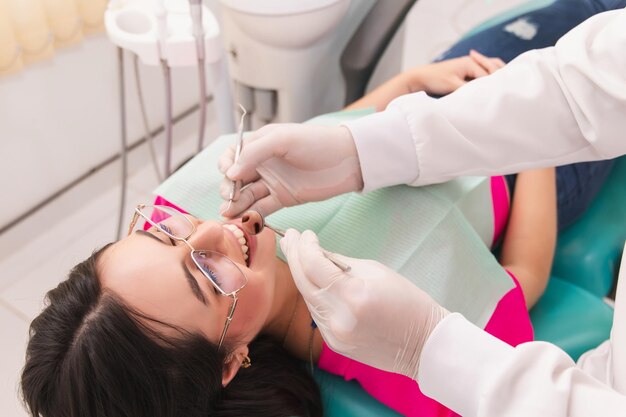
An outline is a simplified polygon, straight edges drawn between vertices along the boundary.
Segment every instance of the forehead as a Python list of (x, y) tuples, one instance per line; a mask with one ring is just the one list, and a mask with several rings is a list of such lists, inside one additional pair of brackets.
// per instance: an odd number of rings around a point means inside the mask
[(217, 320), (206, 320), (207, 317), (216, 316), (218, 313), (209, 300), (206, 305), (195, 297), (186, 279), (181, 263), (189, 250), (185, 247), (178, 250), (144, 236), (134, 234), (108, 247), (100, 258), (98, 267), (102, 287), (115, 293), (131, 307), (150, 317), (192, 332), (201, 332), (214, 340), (217, 331), (213, 322)]
[[(103, 287), (108, 288), (118, 293), (125, 298), (138, 297), (144, 292), (146, 296), (161, 295), (159, 289), (171, 291), (175, 291), (171, 296), (177, 296), (181, 291), (194, 293), (193, 288), (200, 292), (198, 284), (190, 270), (186, 254), (189, 250), (185, 247), (176, 248), (157, 239), (135, 233), (109, 247), (103, 254), (99, 262), (100, 280)], [(202, 294), (196, 294), (196, 298), (205, 302)]]
[[(101, 284), (104, 288), (109, 288), (125, 299), (139, 297), (141, 287), (151, 294), (153, 288), (166, 287), (171, 289), (175, 278), (181, 273), (174, 257), (169, 253), (164, 245), (149, 238), (140, 236), (133, 234), (112, 245), (104, 252), (99, 261), (100, 278)], [(158, 279), (162, 285), (154, 285)]]

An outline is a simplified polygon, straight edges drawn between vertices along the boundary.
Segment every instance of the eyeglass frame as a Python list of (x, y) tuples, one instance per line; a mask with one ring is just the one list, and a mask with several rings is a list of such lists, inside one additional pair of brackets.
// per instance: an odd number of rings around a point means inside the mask
[[(209, 250), (196, 250), (187, 240), (196, 230), (196, 226), (181, 212), (174, 207), (158, 205), (151, 205), (139, 204), (135, 209), (132, 219), (130, 223), (127, 236), (131, 234), (137, 223), (140, 216), (154, 227), (165, 234), (169, 237), (175, 240), (184, 242), (190, 249), (190, 255), (192, 260), (204, 277), (224, 296), (232, 298), (232, 303), (222, 332), (218, 344), (218, 350), (220, 349), (224, 340), (227, 331), (231, 323), (238, 300), (237, 293), (246, 286), (248, 282), (248, 278), (244, 272), (240, 269), (234, 261), (227, 256), (218, 252)], [(204, 271), (193, 257), (193, 252), (201, 252), (214, 253), (224, 257), (234, 265), (244, 277), (245, 281), (241, 287), (234, 291), (227, 293), (214, 282)], [(192, 229), (184, 238), (173, 235), (164, 230), (156, 223), (141, 212), (142, 209), (149, 208), (160, 209), (161, 206), (167, 209), (162, 211), (172, 210), (182, 216), (191, 225)]]

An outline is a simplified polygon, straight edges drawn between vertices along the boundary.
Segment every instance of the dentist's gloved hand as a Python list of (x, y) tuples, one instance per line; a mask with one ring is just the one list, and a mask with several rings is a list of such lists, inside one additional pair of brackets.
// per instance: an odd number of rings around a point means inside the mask
[(402, 374), (416, 380), (422, 348), (434, 328), (448, 313), (428, 295), (403, 277), (378, 262), (351, 258), (337, 255), (339, 259), (351, 266), (351, 272), (344, 273), (323, 255), (316, 235), (309, 230), (301, 234), (291, 228), (279, 243), (287, 258), (295, 282), (306, 302), (313, 319), (318, 326), (325, 341), (331, 349), (345, 356), (380, 369)]
[(221, 187), (220, 193), (224, 200), (228, 200), (232, 185), (232, 180), (238, 180), (244, 185), (230, 208), (226, 210), (228, 201), (221, 206), (221, 213), (226, 217), (234, 217), (249, 209), (254, 209), (266, 216), (282, 208), (307, 202), (324, 200), (343, 193), (361, 190), (364, 186), (356, 148), (351, 134), (346, 127), (331, 127), (296, 124), (274, 124), (263, 127), (245, 138), (241, 154), (237, 164), (233, 165), (235, 152), (234, 147), (229, 148), (220, 158), (218, 166), (220, 170), (226, 177)]

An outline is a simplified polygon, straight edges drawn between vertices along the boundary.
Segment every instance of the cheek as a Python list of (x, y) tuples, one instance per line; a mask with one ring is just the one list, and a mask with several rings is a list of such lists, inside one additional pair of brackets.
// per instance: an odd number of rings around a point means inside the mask
[(244, 270), (248, 278), (248, 284), (239, 294), (238, 304), (232, 321), (233, 333), (249, 339), (254, 337), (261, 331), (269, 316), (274, 300), (276, 268), (276, 242), (273, 232), (268, 229), (258, 235), (258, 250), (252, 266)]
[(274, 297), (274, 287), (272, 278), (258, 272), (249, 273), (249, 280), (247, 285), (239, 294), (239, 298), (233, 321), (233, 325), (237, 329), (236, 332), (246, 336), (253, 337), (260, 332), (262, 328), (269, 316)]

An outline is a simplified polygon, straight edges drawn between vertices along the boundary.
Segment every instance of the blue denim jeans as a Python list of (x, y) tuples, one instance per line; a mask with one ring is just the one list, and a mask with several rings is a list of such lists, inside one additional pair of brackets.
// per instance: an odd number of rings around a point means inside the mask
[[(498, 57), (507, 62), (526, 51), (551, 46), (568, 31), (595, 14), (610, 10), (626, 7), (626, 0), (558, 0), (550, 5), (518, 16), (461, 40), (441, 55), (437, 60), (450, 59), (467, 55), (472, 48), (487, 56)], [(559, 232), (572, 224), (584, 213), (608, 177), (614, 161), (606, 160), (567, 165), (556, 168), (558, 224)], [(515, 185), (515, 175), (510, 175), (506, 178), (512, 193)]]

